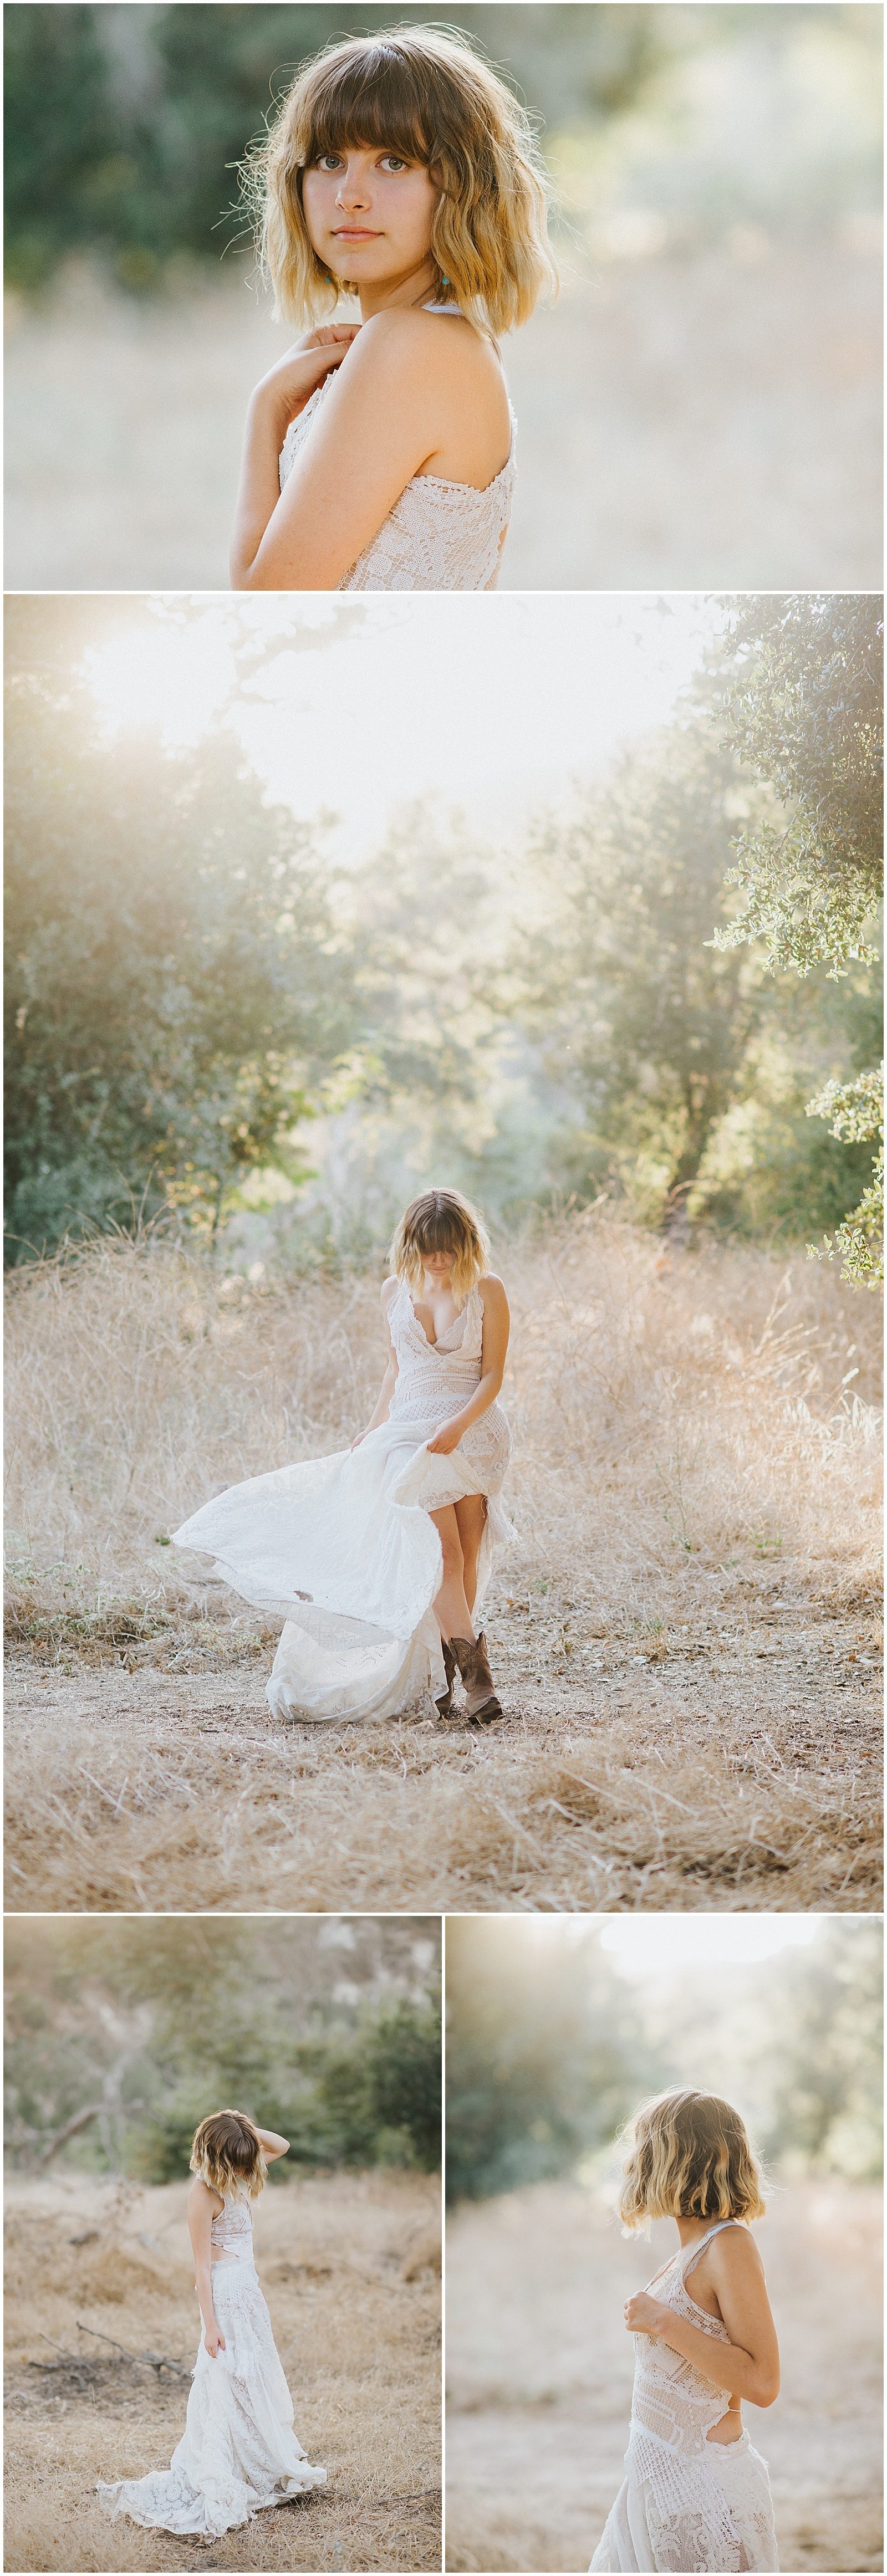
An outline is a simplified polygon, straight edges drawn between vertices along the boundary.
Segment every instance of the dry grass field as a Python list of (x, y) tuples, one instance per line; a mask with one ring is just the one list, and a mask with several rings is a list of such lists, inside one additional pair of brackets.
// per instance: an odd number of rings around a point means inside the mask
[[(506, 359), (518, 424), (519, 485), (501, 580), (505, 589), (872, 588), (880, 581), (881, 260), (865, 221), (827, 238), (773, 237), (742, 224), (707, 245), (654, 256), (593, 261), (581, 245), (566, 250), (561, 298), (507, 344)], [(227, 589), (229, 537), (245, 409), (251, 389), (293, 335), (273, 322), (237, 267), (205, 280), (184, 275), (165, 295), (138, 300), (108, 286), (96, 271), (73, 261), (55, 289), (37, 303), (10, 298), (6, 366), (7, 475), (6, 580), (8, 589)]]
[[(631, 2392), (631, 2346), (622, 2326), (622, 2301), (649, 2278), (673, 2240), (668, 2221), (653, 2226), (653, 2245), (624, 2241), (595, 2194), (563, 2183), (539, 2185), (452, 2213), (447, 2226), (447, 2565), (453, 2570), (585, 2570), (622, 2478)], [(790, 2570), (867, 2571), (881, 2569), (880, 2299), (878, 2257), (881, 2216), (877, 2191), (830, 2180), (779, 2191), (757, 2232), (782, 2347), (783, 2392), (771, 2410), (745, 2409), (752, 2442), (769, 2460), (781, 2566)]]
[(499, 1259), (513, 1296), (514, 1332), (505, 1396), (517, 1447), (507, 1491), (520, 1538), (500, 1560), (486, 1623), (507, 1717), (482, 1736), (418, 1715), (376, 1725), (321, 1729), (270, 1720), (263, 1691), (276, 1634), (187, 1558), (180, 1566), (159, 1542), (209, 1493), (266, 1467), (346, 1445), (374, 1403), (382, 1362), (376, 1282), (228, 1284), (169, 1247), (101, 1244), (80, 1258), (12, 1278), (6, 1353), (13, 1575), (9, 1596), (8, 1903), (11, 1910), (654, 1908), (870, 1909), (880, 1901), (876, 1302), (805, 1259), (730, 1247), (684, 1252), (610, 1222), (586, 1221)]
[[(375, 2173), (304, 2178), (266, 2191), (256, 2213), (256, 2259), (294, 2401), (296, 2431), (312, 2459), (328, 2468), (328, 2487), (268, 2513), (209, 2547), (107, 2521), (92, 2494), (96, 2479), (136, 2475), (167, 2464), (182, 2428), (199, 2327), (185, 2216), (187, 2183), (147, 2189), (62, 2173), (54, 2180), (11, 2179), (7, 2198), (7, 2504), (5, 2565), (13, 2570), (420, 2570), (440, 2567), (440, 2319), (438, 2182), (426, 2176)], [(138, 2362), (145, 2350), (183, 2366), (185, 2377)], [(126, 2347), (134, 2362), (114, 2353), (112, 2342)]]

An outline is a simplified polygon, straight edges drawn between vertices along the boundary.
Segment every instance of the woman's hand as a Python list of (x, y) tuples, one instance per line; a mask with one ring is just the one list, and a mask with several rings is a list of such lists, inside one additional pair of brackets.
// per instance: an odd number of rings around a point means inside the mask
[(318, 385), (341, 364), (361, 326), (349, 323), (326, 326), (304, 335), (268, 372), (256, 389), (252, 400), (273, 413), (281, 438), (292, 421), (298, 417)]
[(644, 2333), (656, 2338), (661, 2335), (665, 2325), (673, 2316), (673, 2312), (666, 2303), (658, 2301), (644, 2291), (629, 2298), (624, 2307), (625, 2330), (635, 2333)]
[(447, 1455), (452, 1453), (458, 1445), (461, 1434), (458, 1421), (442, 1424), (426, 1445), (429, 1454), (438, 1454)]
[(220, 2352), (225, 2350), (225, 2340), (214, 2320), (212, 2326), (206, 2325), (204, 2339), (204, 2346), (210, 2358), (216, 2358)]

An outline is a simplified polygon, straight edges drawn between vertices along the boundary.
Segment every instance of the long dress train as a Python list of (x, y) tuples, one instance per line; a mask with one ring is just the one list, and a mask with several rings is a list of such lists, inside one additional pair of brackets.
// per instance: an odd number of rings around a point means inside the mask
[[(650, 2571), (680, 2571), (680, 2576), (729, 2575), (729, 2571), (778, 2571), (778, 2553), (766, 2461), (753, 2448), (746, 2430), (736, 2442), (708, 2442), (707, 2433), (725, 2416), (727, 2393), (664, 2343), (639, 2333), (634, 2338), (636, 2361), (626, 2475), (588, 2571), (628, 2571), (628, 2576), (650, 2576)], [(680, 2316), (721, 2342), (730, 2342), (725, 2326), (694, 2303), (685, 2287), (686, 2275), (712, 2237), (736, 2221), (725, 2221), (676, 2254), (647, 2287)]]
[(399, 1368), (388, 1417), (355, 1448), (251, 1478), (213, 1498), (174, 1533), (175, 1546), (211, 1555), (217, 1571), (243, 1598), (286, 1619), (266, 1693), (273, 1715), (318, 1721), (391, 1717), (444, 1693), (445, 1681), (440, 1636), (432, 1606), (442, 1580), (442, 1550), (430, 1512), (470, 1495), (486, 1498), (475, 1615), (488, 1588), (495, 1547), (515, 1534), (499, 1499), (512, 1444), (506, 1417), (497, 1401), (466, 1431), (450, 1456), (428, 1454), (427, 1440), (465, 1405), (480, 1383), (484, 1308), (478, 1288), (472, 1289), (458, 1317), (433, 1346), (424, 1333), (404, 1282), (389, 1301), (388, 1321)]
[(187, 2407), (185, 2430), (167, 2470), (152, 2470), (139, 2479), (98, 2484), (99, 2502), (112, 2520), (124, 2515), (141, 2526), (212, 2539), (248, 2521), (256, 2511), (277, 2506), (326, 2483), (326, 2471), (310, 2464), (293, 2431), (293, 2405), (273, 2337), (270, 2318), (253, 2263), (251, 2210), (241, 2198), (226, 2195), (224, 2209), (212, 2222), (212, 2244), (222, 2255), (212, 2266), (213, 2307), (226, 2348), (213, 2359), (206, 2351), (202, 2331)]

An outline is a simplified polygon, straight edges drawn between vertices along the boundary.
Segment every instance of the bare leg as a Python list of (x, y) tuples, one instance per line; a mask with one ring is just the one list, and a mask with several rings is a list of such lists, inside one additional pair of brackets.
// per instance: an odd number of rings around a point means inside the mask
[(454, 1507), (463, 1556), (463, 1579), (466, 1602), (472, 1615), (474, 1610), (477, 1588), (479, 1556), (487, 1514), (486, 1498), (482, 1494), (460, 1498)]
[(442, 1636), (447, 1639), (453, 1636), (473, 1640), (475, 1634), (465, 1588), (463, 1552), (455, 1508), (452, 1504), (430, 1514), (441, 1540), (443, 1555), (443, 1579), (433, 1605)]

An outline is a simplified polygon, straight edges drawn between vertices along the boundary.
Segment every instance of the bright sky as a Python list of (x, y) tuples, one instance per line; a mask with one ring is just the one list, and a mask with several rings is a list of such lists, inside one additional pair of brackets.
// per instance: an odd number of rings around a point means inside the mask
[(805, 1946), (818, 1937), (821, 1927), (817, 1918), (782, 1916), (745, 1916), (722, 1913), (714, 1914), (639, 1916), (607, 1920), (600, 1936), (601, 1947), (613, 1955), (615, 1964), (627, 1975), (637, 1980), (690, 1967), (724, 1964), (737, 1965), (758, 1963), (789, 1946)]
[[(160, 603), (133, 602), (133, 624), (87, 655), (89, 679), (110, 737), (145, 723), (170, 745), (194, 745), (221, 720), (231, 722), (269, 792), (306, 818), (324, 809), (341, 817), (339, 853), (357, 857), (377, 841), (391, 814), (418, 797), (464, 808), (470, 823), (489, 838), (511, 833), (540, 802), (563, 801), (573, 779), (597, 773), (617, 749), (667, 720), (722, 618), (717, 602), (702, 594), (502, 594), (495, 599), (469, 594), (350, 600), (211, 597), (193, 623), (175, 624)], [(272, 646), (271, 656), (244, 677), (234, 647), (251, 637)]]

